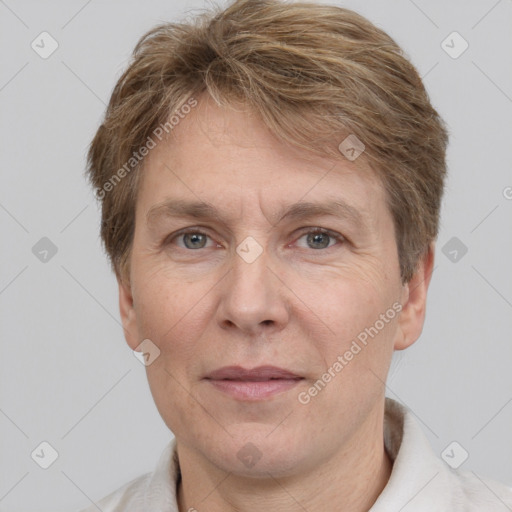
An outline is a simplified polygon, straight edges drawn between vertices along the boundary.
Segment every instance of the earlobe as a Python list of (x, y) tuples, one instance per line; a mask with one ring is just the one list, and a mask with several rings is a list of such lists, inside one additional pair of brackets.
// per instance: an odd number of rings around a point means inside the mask
[(124, 282), (120, 277), (118, 277), (119, 299), (119, 304), (120, 312), (124, 334), (129, 347), (133, 350), (139, 345), (137, 324), (136, 319), (136, 315), (131, 287), (129, 283)]
[(394, 346), (394, 350), (402, 350), (413, 344), (419, 337), (422, 331), (425, 318), (428, 286), (429, 286), (433, 268), (435, 248), (435, 243), (432, 241), (427, 252), (419, 263), (415, 273), (410, 281), (403, 285), (402, 304), (402, 309), (398, 323), (398, 331)]

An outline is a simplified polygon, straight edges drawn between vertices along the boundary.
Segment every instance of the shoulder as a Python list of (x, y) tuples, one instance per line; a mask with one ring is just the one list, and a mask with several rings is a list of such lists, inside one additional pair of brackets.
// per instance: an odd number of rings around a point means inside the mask
[(487, 512), (503, 512), (507, 510), (512, 510), (512, 488), (488, 478), (482, 477), (473, 472), (468, 472), (449, 470), (452, 474), (448, 481), (451, 485), (453, 489), (453, 506), (460, 506), (460, 510), (471, 512), (475, 512), (484, 510)]
[(418, 422), (411, 411), (393, 400), (386, 399), (385, 434), (384, 438), (386, 449), (393, 462), (393, 469), (387, 485), (372, 508), (372, 512), (386, 512), (400, 510), (404, 512), (430, 512), (434, 510), (441, 512), (503, 512), (512, 509), (512, 488), (486, 478), (481, 477), (474, 472), (452, 468), (434, 453)]
[(138, 508), (143, 504), (143, 499), (151, 474), (147, 473), (132, 480), (115, 491), (111, 493), (96, 503), (80, 511), (81, 512), (97, 512), (99, 508), (103, 512), (134, 512), (142, 508)]
[(176, 485), (179, 472), (179, 467), (176, 449), (176, 442), (174, 437), (164, 449), (154, 471), (137, 477), (102, 499), (79, 512), (96, 512), (100, 510), (104, 512), (140, 512), (146, 510), (164, 510), (171, 512), (177, 512), (176, 493)]

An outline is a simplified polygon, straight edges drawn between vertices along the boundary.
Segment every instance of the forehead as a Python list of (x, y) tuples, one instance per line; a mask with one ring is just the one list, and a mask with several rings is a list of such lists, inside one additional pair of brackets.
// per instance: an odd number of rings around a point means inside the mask
[(285, 143), (274, 135), (254, 112), (242, 106), (235, 108), (219, 107), (208, 97), (203, 97), (196, 108), (175, 126), (169, 139), (159, 143), (146, 159), (139, 196), (144, 214), (150, 218), (162, 213), (173, 214), (187, 213), (219, 216), (223, 210), (250, 211), (255, 204), (266, 209), (269, 219), (278, 220), (285, 215), (322, 214), (322, 209), (330, 213), (340, 213), (361, 224), (383, 212), (376, 212), (385, 202), (385, 195), (380, 179), (361, 157), (352, 163), (342, 155), (337, 159), (318, 156)]

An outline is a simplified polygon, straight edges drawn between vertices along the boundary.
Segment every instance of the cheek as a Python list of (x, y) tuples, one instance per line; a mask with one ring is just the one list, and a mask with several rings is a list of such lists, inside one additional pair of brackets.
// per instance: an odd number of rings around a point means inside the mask
[(137, 287), (137, 319), (140, 335), (151, 340), (160, 348), (160, 355), (147, 369), (148, 382), (158, 410), (172, 431), (183, 431), (182, 419), (201, 414), (199, 403), (194, 398), (193, 384), (201, 358), (202, 337), (211, 318), (209, 306), (211, 298), (207, 291), (212, 287), (203, 282), (189, 284), (178, 278), (171, 278), (162, 271), (144, 275), (143, 284)]
[(377, 275), (361, 275), (352, 269), (337, 268), (332, 270), (326, 270), (309, 275), (305, 273), (300, 276), (296, 276), (290, 287), (300, 299), (317, 317), (319, 321), (323, 323), (330, 334), (343, 340), (354, 336), (371, 321), (373, 323), (388, 300), (380, 286), (382, 278)]
[[(331, 373), (336, 374), (335, 383), (330, 388), (331, 392), (340, 393), (344, 396), (347, 391), (353, 397), (358, 395), (357, 387), (378, 384), (379, 377), (384, 379), (392, 354), (398, 315), (393, 307), (395, 303), (393, 294), (379, 286), (382, 281), (344, 276), (339, 276), (315, 281), (315, 286), (309, 278), (302, 281), (303, 299), (311, 309), (309, 313), (309, 326), (314, 322), (320, 327), (315, 332), (309, 331), (307, 341), (316, 353), (314, 358), (319, 364), (314, 366), (319, 375), (331, 368)], [(333, 368), (337, 361), (339, 366)], [(343, 357), (340, 363), (338, 356)], [(339, 364), (344, 367), (341, 371)]]
[[(200, 438), (203, 434), (200, 421), (198, 426), (197, 418), (201, 418), (206, 413), (196, 396), (196, 389), (190, 386), (190, 382), (180, 372), (187, 363), (187, 360), (176, 360), (174, 367), (167, 356), (164, 354), (146, 369), (148, 382), (154, 402), (162, 418), (170, 430), (175, 433), (180, 433), (186, 436), (192, 434), (193, 438)], [(173, 358), (181, 357), (173, 351)]]
[(137, 302), (137, 319), (140, 332), (146, 336), (162, 342), (169, 338), (180, 339), (180, 331), (184, 329), (189, 333), (188, 337), (192, 337), (191, 329), (200, 331), (203, 323), (207, 320), (207, 312), (208, 304), (211, 299), (211, 290), (213, 283), (206, 279), (189, 283), (182, 278), (180, 271), (175, 271), (171, 274), (164, 269), (152, 268), (146, 272), (142, 271), (138, 274), (143, 277), (135, 285), (135, 295)]

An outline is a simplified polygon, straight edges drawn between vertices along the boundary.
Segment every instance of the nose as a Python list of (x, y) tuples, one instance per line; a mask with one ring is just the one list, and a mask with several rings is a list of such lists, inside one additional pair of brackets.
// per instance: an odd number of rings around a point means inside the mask
[(233, 254), (231, 270), (222, 281), (221, 299), (217, 313), (219, 324), (223, 329), (239, 330), (251, 335), (256, 336), (266, 331), (279, 331), (288, 323), (289, 315), (289, 304), (286, 298), (287, 287), (283, 284), (276, 269), (271, 268), (272, 263), (265, 250), (255, 261), (247, 262), (237, 253)]

